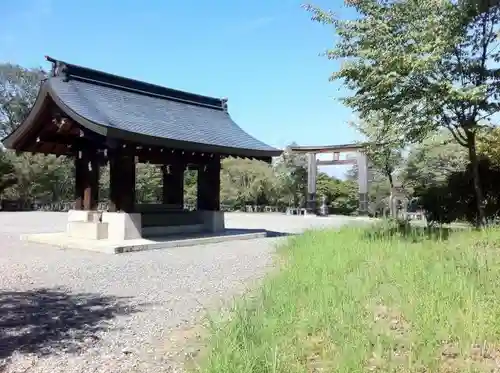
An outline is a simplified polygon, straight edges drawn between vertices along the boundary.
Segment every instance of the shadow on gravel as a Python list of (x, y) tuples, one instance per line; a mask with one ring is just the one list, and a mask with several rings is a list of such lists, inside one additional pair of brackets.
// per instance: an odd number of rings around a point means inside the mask
[(30, 291), (16, 292), (0, 292), (0, 359), (7, 358), (16, 351), (23, 353), (34, 353), (40, 355), (44, 355), (58, 352), (76, 352), (89, 346), (99, 339), (98, 332), (109, 329), (108, 321), (119, 315), (127, 315), (140, 311), (139, 306), (130, 304), (127, 298), (111, 297), (85, 293), (72, 294), (58, 288), (54, 289), (41, 288)]
[(284, 232), (282, 232), (266, 230), (267, 236), (267, 237), (271, 238), (278, 237), (282, 237), (296, 235), (299, 233)]
[(265, 232), (267, 238), (281, 237), (293, 235), (299, 234), (297, 233), (286, 232), (278, 231), (273, 231), (265, 229), (261, 229), (241, 228), (230, 228), (226, 229), (226, 235), (241, 234), (245, 234), (258, 233)]

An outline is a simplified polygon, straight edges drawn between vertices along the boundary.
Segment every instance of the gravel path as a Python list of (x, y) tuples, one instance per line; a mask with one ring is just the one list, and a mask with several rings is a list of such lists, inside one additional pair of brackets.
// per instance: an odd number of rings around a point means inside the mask
[[(237, 241), (199, 246), (116, 255), (108, 255), (89, 252), (59, 250), (51, 247), (19, 241), (19, 233), (46, 232), (64, 230), (66, 215), (62, 213), (40, 212), (12, 213), (0, 213), (0, 372), (71, 372), (180, 372), (179, 357), (186, 352), (182, 344), (184, 330), (189, 330), (207, 309), (216, 310), (220, 301), (227, 300), (243, 291), (248, 283), (263, 276), (272, 263), (271, 257), (277, 238)], [(227, 226), (235, 228), (264, 228), (277, 232), (299, 232), (311, 226), (341, 225), (350, 220), (339, 217), (323, 219), (285, 216), (276, 214), (235, 214), (227, 214)]]

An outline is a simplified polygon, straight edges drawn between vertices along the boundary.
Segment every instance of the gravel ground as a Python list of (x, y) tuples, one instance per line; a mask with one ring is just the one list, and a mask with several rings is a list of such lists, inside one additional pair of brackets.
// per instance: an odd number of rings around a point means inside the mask
[[(277, 238), (270, 238), (116, 255), (110, 255), (81, 251), (64, 250), (20, 241), (19, 234), (64, 230), (66, 217), (64, 213), (40, 212), (0, 213), (0, 372), (71, 372), (180, 372), (183, 355), (190, 352), (184, 340), (194, 336), (193, 328), (207, 310), (217, 310), (221, 303), (242, 292), (249, 283), (262, 277), (273, 263), (271, 257)], [(248, 214), (232, 213), (226, 215), (226, 226), (232, 228), (263, 228), (279, 233), (299, 232), (314, 226), (339, 226), (353, 220), (342, 217), (317, 218), (291, 217), (278, 214)]]

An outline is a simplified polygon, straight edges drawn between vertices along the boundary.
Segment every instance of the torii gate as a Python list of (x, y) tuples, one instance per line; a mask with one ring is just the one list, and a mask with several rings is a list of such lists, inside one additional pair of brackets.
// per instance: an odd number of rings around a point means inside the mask
[[(307, 154), (308, 164), (307, 174), (308, 178), (307, 187), (308, 191), (307, 196), (307, 209), (312, 213), (317, 213), (316, 189), (317, 167), (323, 165), (333, 165), (358, 164), (359, 207), (359, 215), (368, 215), (368, 163), (367, 156), (362, 151), (363, 146), (360, 144), (346, 144), (344, 145), (312, 146), (294, 146), (290, 147), (291, 152)], [(356, 157), (348, 157), (351, 153), (356, 153)], [(343, 154), (347, 155), (340, 159)]]

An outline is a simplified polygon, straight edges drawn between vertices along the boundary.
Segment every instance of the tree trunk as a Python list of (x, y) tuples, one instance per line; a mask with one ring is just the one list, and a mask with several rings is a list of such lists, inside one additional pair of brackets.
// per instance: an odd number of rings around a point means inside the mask
[(483, 227), (486, 223), (486, 220), (484, 206), (484, 200), (479, 171), (479, 162), (476, 149), (476, 140), (475, 133), (471, 132), (467, 132), (467, 142), (469, 155), (469, 159), (471, 163), (472, 170), (473, 176), (473, 182), (475, 193), (478, 218), (475, 225), (479, 228)]
[(389, 183), (390, 183), (390, 185), (391, 191), (394, 187), (394, 184), (393, 179), (392, 172), (388, 172), (387, 174)]

